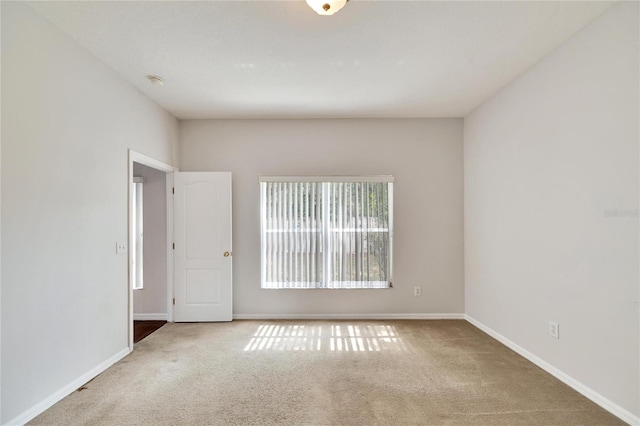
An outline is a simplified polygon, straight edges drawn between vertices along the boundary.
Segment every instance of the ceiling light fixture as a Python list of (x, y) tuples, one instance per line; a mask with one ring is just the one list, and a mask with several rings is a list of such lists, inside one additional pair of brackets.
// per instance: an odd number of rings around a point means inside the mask
[(306, 0), (307, 4), (319, 15), (332, 15), (339, 11), (345, 5), (348, 0)]
[(164, 86), (164, 79), (158, 76), (152, 75), (148, 75), (147, 77), (148, 79), (153, 85), (161, 87)]

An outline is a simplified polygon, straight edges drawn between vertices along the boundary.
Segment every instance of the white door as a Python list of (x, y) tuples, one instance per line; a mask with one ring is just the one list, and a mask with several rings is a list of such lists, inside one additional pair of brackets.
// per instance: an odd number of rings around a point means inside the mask
[(231, 172), (175, 172), (174, 177), (174, 238), (175, 242), (174, 257), (174, 321), (181, 322), (232, 321), (231, 194)]

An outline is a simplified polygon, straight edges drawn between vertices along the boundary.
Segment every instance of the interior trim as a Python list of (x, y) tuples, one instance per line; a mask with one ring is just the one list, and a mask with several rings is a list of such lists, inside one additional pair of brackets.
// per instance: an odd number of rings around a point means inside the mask
[(582, 383), (576, 380), (556, 367), (545, 361), (489, 327), (472, 317), (465, 314), (464, 317), (468, 322), (498, 341), (552, 375), (601, 407), (622, 420), (632, 425), (640, 425), (640, 418)]

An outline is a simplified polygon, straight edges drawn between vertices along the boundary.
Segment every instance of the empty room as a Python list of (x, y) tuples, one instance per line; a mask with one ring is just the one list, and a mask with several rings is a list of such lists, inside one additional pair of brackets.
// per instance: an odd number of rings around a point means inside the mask
[(0, 261), (0, 425), (640, 425), (640, 175), (640, 3), (633, 1), (239, 1), (1, 1)]

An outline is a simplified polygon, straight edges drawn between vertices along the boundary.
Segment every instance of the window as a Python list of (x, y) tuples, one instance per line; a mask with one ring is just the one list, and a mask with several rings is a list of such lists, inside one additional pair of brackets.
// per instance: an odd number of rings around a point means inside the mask
[(393, 205), (393, 178), (389, 176), (376, 177), (264, 177), (260, 178), (261, 194), (261, 288), (277, 289), (320, 288), (348, 289), (357, 288), (387, 288), (391, 286), (392, 269)]
[(134, 237), (133, 240), (133, 246), (132, 267), (134, 271), (133, 276), (133, 281), (132, 285), (133, 289), (143, 289), (143, 177), (134, 177), (132, 187), (133, 215), (132, 232)]

